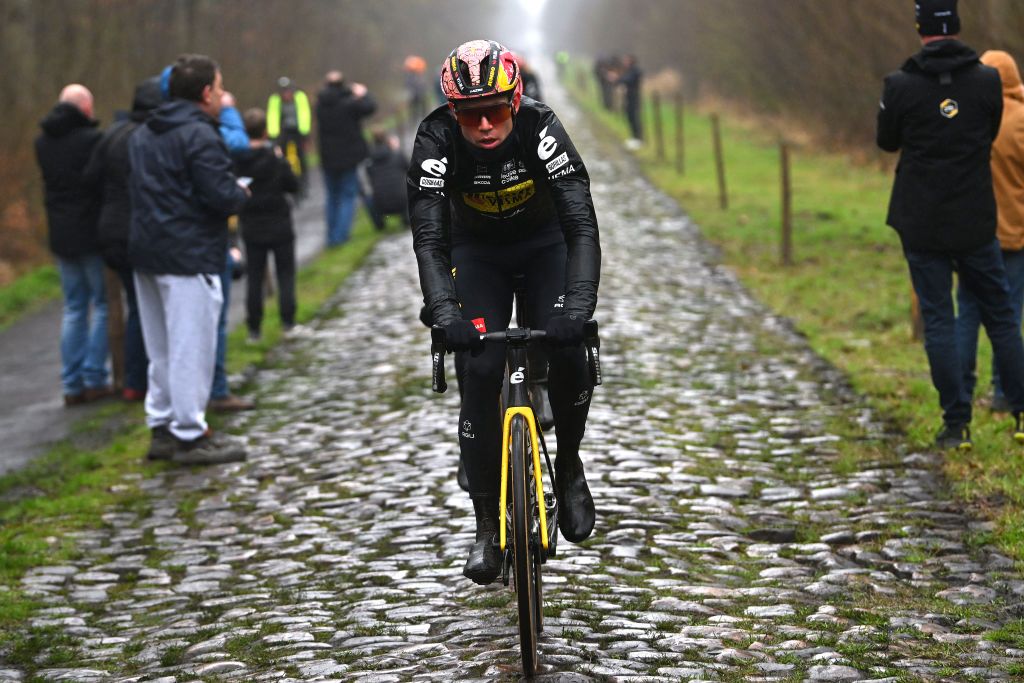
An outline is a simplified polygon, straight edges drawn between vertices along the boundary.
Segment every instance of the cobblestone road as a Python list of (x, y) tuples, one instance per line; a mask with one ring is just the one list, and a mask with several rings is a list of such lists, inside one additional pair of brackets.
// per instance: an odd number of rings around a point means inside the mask
[[(722, 269), (678, 207), (647, 186), (620, 152), (595, 139), (564, 101), (555, 101), (591, 167), (606, 256), (601, 303), (606, 383), (596, 394), (584, 449), (599, 515), (595, 536), (581, 547), (560, 543), (560, 557), (547, 565), (547, 633), (540, 643), (547, 681), (791, 680), (1009, 680), (1021, 674), (1024, 583), (1010, 560), (982, 546), (984, 526), (963, 516), (943, 496), (934, 454), (905, 452), (782, 321), (766, 312)], [(456, 398), (431, 396), (426, 335), (416, 320), (418, 291), (410, 238), (387, 239), (339, 293), (310, 336), (289, 342), (257, 380), (260, 410), (231, 424), (251, 445), (250, 463), (197, 471), (170, 470), (141, 484), (147, 495), (138, 506), (105, 514), (103, 529), (81, 535), (82, 557), (72, 565), (37, 569), (23, 583), (49, 605), (32, 624), (52, 645), (41, 681), (516, 680), (519, 666), (513, 597), (505, 588), (472, 586), (459, 574), (470, 539), (470, 505), (455, 483)], [(877, 462), (855, 463), (845, 452), (852, 440), (878, 441)], [(23, 680), (17, 671), (0, 671), (0, 680)]]

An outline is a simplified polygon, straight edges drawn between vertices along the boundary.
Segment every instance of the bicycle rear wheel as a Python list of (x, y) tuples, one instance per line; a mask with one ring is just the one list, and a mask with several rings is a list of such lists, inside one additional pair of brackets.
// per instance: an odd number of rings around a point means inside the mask
[(531, 541), (534, 512), (532, 488), (527, 463), (529, 432), (525, 418), (519, 415), (512, 417), (510, 447), (511, 479), (513, 518), (513, 538), (514, 578), (517, 597), (521, 651), (524, 673), (527, 677), (534, 675), (538, 666), (537, 637), (540, 612), (538, 603), (539, 596), (536, 590), (539, 586), (539, 564), (534, 561), (535, 549)]

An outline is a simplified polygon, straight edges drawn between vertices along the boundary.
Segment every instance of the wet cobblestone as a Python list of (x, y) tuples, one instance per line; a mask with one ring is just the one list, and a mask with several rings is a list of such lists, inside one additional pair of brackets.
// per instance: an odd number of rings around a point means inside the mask
[[(599, 516), (595, 537), (578, 547), (564, 542), (546, 568), (546, 631), (541, 643), (544, 681), (1010, 680), (1021, 675), (1024, 580), (1009, 559), (980, 543), (987, 525), (964, 516), (943, 494), (935, 453), (908, 453), (782, 319), (769, 313), (741, 288), (675, 205), (646, 184), (622, 155), (598, 139), (557, 95), (555, 103), (590, 164), (601, 223), (605, 265), (600, 310), (606, 384), (596, 392), (584, 450)], [(272, 365), (254, 378), (261, 410), (230, 423), (250, 444), (250, 462), (204, 470), (171, 470), (140, 483), (148, 503), (104, 515), (102, 528), (77, 535), (82, 556), (65, 566), (37, 568), (24, 577), (23, 589), (46, 604), (30, 627), (53, 638), (34, 681), (303, 681), (515, 680), (519, 666), (513, 595), (498, 585), (476, 588), (459, 573), (471, 538), (471, 505), (455, 483), (457, 398), (430, 394), (427, 332), (416, 321), (418, 290), (410, 238), (385, 239), (305, 336), (283, 344)], [(851, 462), (846, 450), (853, 441), (877, 443), (873, 462)], [(0, 658), (0, 681), (28, 680)]]

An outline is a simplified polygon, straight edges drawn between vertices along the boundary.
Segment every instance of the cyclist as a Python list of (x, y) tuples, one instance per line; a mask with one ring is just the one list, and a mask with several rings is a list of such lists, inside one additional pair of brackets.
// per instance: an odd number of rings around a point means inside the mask
[(441, 68), (441, 85), (448, 102), (429, 114), (418, 128), (408, 177), (410, 213), (422, 289), (431, 320), (445, 330), (448, 350), (458, 352), (456, 364), (463, 395), (458, 428), (461, 452), (476, 516), (476, 537), (462, 573), (479, 585), (495, 581), (502, 565), (494, 535), (497, 531), (501, 432), (498, 403), (506, 353), (500, 345), (484, 346), (479, 333), (506, 329), (511, 318), (514, 276), (524, 276), (531, 323), (546, 332), (550, 347), (550, 397), (557, 427), (556, 490), (562, 534), (569, 542), (583, 542), (594, 528), (595, 510), (578, 452), (593, 390), (582, 347), (584, 321), (592, 315), (596, 305), (601, 256), (597, 223), (586, 168), (558, 118), (547, 106), (523, 96), (520, 69), (510, 51), (495, 41), (473, 40), (454, 49)]

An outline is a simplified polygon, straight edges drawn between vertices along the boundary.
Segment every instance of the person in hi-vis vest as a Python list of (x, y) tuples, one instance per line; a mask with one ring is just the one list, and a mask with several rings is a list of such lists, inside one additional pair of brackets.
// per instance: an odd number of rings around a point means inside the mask
[(305, 151), (306, 142), (311, 129), (311, 111), (308, 98), (305, 92), (294, 87), (290, 79), (282, 76), (278, 81), (278, 91), (269, 96), (267, 108), (267, 134), (281, 149), (292, 165), (293, 170), (300, 179), (303, 196), (308, 185)]

